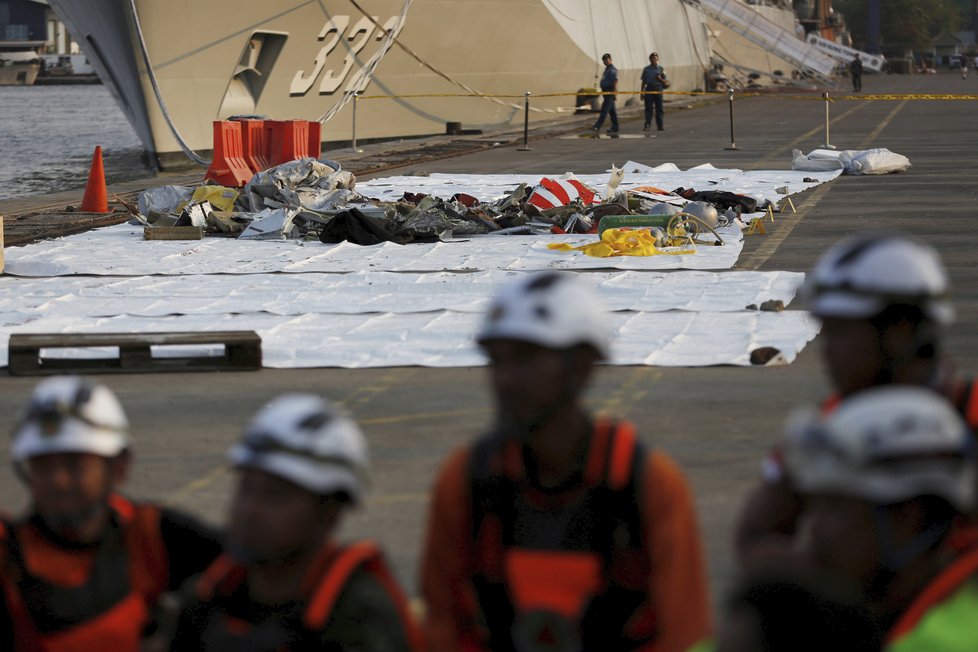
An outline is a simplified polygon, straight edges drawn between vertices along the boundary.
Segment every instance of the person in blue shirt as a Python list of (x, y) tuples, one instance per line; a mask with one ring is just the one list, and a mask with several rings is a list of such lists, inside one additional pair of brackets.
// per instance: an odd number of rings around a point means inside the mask
[(663, 68), (657, 64), (659, 59), (657, 52), (652, 52), (649, 57), (650, 64), (643, 69), (641, 77), (641, 91), (649, 94), (643, 94), (645, 110), (644, 130), (648, 131), (651, 125), (653, 113), (658, 131), (663, 131), (663, 97), (661, 93), (669, 85)]
[(599, 117), (592, 129), (594, 131), (599, 131), (606, 118), (610, 116), (611, 124), (611, 128), (607, 131), (610, 133), (618, 133), (619, 129), (618, 119), (616, 109), (616, 96), (618, 80), (618, 72), (612, 61), (612, 55), (606, 52), (602, 57), (602, 61), (606, 67), (600, 82), (600, 89), (604, 95), (601, 109)]

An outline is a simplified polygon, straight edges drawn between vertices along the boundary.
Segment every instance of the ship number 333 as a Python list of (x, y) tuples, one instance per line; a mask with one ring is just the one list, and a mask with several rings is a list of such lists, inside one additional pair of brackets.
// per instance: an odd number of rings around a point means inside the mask
[[(389, 18), (380, 30), (369, 17), (364, 17), (352, 24), (350, 16), (334, 16), (323, 26), (318, 35), (318, 40), (324, 42), (316, 56), (312, 68), (308, 73), (303, 70), (297, 71), (290, 85), (290, 94), (294, 96), (307, 94), (322, 74), (318, 92), (321, 96), (333, 94), (345, 81), (355, 66), (359, 67), (365, 59), (359, 56), (371, 41), (379, 42), (384, 40), (388, 32), (392, 30), (395, 38), (404, 26), (404, 22), (397, 17)], [(336, 60), (343, 54), (342, 63), (338, 70), (332, 67), (325, 69), (331, 59)], [(357, 80), (356, 76), (344, 90), (351, 91)], [(361, 91), (367, 85), (362, 83)]]

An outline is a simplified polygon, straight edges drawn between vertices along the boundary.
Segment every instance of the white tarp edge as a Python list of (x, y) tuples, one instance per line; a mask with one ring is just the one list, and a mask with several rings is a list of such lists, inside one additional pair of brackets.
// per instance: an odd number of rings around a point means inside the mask
[[(408, 313), (446, 311), (484, 313), (500, 284), (514, 280), (521, 272), (490, 271), (473, 273), (404, 274), (381, 272), (361, 272), (347, 275), (325, 274), (232, 276), (228, 275), (155, 277), (92, 277), (33, 279), (11, 279), (8, 292), (0, 296), (0, 326), (13, 327), (45, 317), (103, 318), (122, 314), (139, 317), (265, 313), (282, 316), (312, 313), (356, 314), (371, 313)], [(631, 272), (581, 273), (576, 278), (599, 291), (611, 311), (665, 312), (669, 310), (735, 312), (771, 299), (789, 304), (804, 279), (803, 273), (744, 271), (719, 273), (691, 271), (670, 273)]]
[[(11, 331), (51, 333), (256, 330), (262, 338), (264, 366), (278, 368), (342, 367), (349, 368), (404, 366), (451, 367), (485, 365), (485, 360), (472, 339), (482, 318), (480, 314), (442, 311), (434, 313), (345, 315), (308, 313), (287, 318), (269, 314), (225, 315), (190, 315), (139, 319), (128, 315), (82, 320), (71, 316), (43, 317), (16, 328), (0, 327), (0, 365), (7, 365), (7, 336)], [(671, 311), (662, 313), (615, 312), (609, 315), (614, 346), (611, 364), (619, 365), (690, 366), (732, 365), (749, 366), (750, 351), (767, 345), (779, 349), (789, 363), (818, 332), (818, 325), (805, 311), (720, 313)]]
[(413, 272), (446, 271), (578, 269), (660, 270), (679, 269), (730, 269), (736, 262), (743, 247), (743, 237), (737, 226), (720, 229), (725, 246), (699, 246), (695, 254), (600, 258), (589, 257), (580, 252), (564, 252), (548, 249), (547, 243), (567, 242), (575, 246), (596, 241), (596, 235), (532, 236), (477, 236), (445, 242), (400, 245), (389, 242), (371, 246), (362, 246), (346, 242), (328, 245), (315, 241), (241, 241), (233, 239), (209, 238), (199, 241), (142, 241), (142, 228), (123, 224), (63, 238), (7, 250), (6, 273), (19, 276), (42, 277), (79, 275), (126, 276), (284, 273), (347, 273), (363, 270)]

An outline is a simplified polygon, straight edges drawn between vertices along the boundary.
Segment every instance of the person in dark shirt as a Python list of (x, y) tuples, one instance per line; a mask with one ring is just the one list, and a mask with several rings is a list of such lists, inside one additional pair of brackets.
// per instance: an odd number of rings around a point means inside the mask
[(852, 62), (849, 65), (853, 88), (853, 92), (860, 92), (862, 89), (862, 82), (863, 64), (858, 56), (853, 58)]
[(221, 551), (217, 534), (190, 517), (152, 504), (132, 502), (117, 492), (131, 465), (128, 419), (114, 394), (105, 385), (91, 384), (76, 377), (55, 377), (39, 384), (13, 435), (11, 456), (30, 493), (33, 507), (20, 519), (0, 522), (0, 649), (18, 651), (55, 650), (109, 650), (113, 652), (138, 652), (144, 636), (151, 627), (159, 598), (208, 566)]
[(373, 652), (403, 652), (420, 649), (420, 632), (411, 617), (406, 599), (375, 545), (366, 541), (341, 546), (332, 538), (344, 512), (361, 502), (365, 490), (367, 467), (366, 443), (356, 424), (315, 395), (297, 394), (280, 396), (259, 412), (229, 455), (240, 475), (232, 501), (227, 550), (185, 593), (192, 592), (176, 622), (171, 651), (227, 652), (322, 650)]
[(643, 95), (645, 110), (644, 130), (648, 131), (651, 125), (653, 114), (658, 131), (663, 131), (663, 98), (662, 93), (669, 84), (664, 70), (659, 64), (658, 53), (652, 52), (649, 58), (650, 64), (643, 69), (641, 77), (641, 90)]
[(612, 55), (606, 52), (602, 57), (605, 69), (600, 82), (600, 89), (603, 94), (602, 106), (598, 120), (591, 130), (599, 132), (606, 118), (610, 116), (611, 126), (608, 133), (618, 133), (619, 126), (616, 108), (616, 96), (618, 85), (618, 72), (612, 61)]

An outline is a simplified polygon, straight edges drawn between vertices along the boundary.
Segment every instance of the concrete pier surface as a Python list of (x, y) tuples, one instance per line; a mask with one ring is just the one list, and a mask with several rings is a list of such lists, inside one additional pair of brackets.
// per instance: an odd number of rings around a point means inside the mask
[[(225, 452), (250, 416), (270, 397), (286, 391), (312, 391), (342, 403), (361, 423), (369, 440), (373, 462), (373, 488), (367, 507), (346, 523), (344, 536), (379, 539), (408, 587), (414, 593), (429, 488), (441, 460), (452, 449), (472, 439), (490, 423), (492, 407), (484, 369), (389, 368), (360, 370), (324, 369), (220, 373), (95, 376), (116, 390), (131, 417), (137, 463), (128, 487), (132, 495), (160, 500), (221, 523), (235, 476), (225, 466)], [(959, 320), (946, 332), (945, 349), (964, 374), (978, 370), (978, 340), (972, 335), (978, 320), (978, 236), (969, 229), (978, 223), (978, 180), (974, 155), (978, 141), (978, 101), (941, 99), (847, 99), (831, 103), (831, 143), (841, 149), (884, 147), (909, 157), (914, 167), (908, 173), (874, 177), (845, 176), (794, 198), (798, 213), (779, 215), (766, 235), (748, 236), (737, 269), (807, 271), (828, 245), (849, 234), (870, 230), (900, 230), (917, 236), (939, 248), (950, 271)], [(757, 479), (760, 458), (779, 435), (783, 420), (792, 407), (815, 403), (826, 395), (817, 339), (789, 366), (773, 368), (678, 368), (612, 367), (601, 369), (589, 398), (593, 408), (634, 420), (644, 441), (669, 451), (685, 470), (695, 491), (715, 596), (720, 597), (735, 575), (731, 546), (732, 526), (746, 492)], [(575, 119), (536, 133), (529, 153), (508, 145), (384, 172), (377, 176), (410, 172), (521, 173), (600, 173), (629, 159), (653, 165), (670, 161), (683, 168), (704, 163), (755, 170), (790, 168), (792, 147), (808, 152), (824, 143), (824, 104), (816, 100), (791, 99), (784, 94), (736, 99), (736, 151), (724, 150), (730, 143), (727, 101), (701, 103), (689, 109), (674, 101), (666, 110), (665, 131), (643, 138), (640, 114), (632, 111), (623, 116), (621, 138), (582, 138), (593, 116)], [(978, 82), (952, 74), (865, 77), (863, 93), (976, 94)], [(37, 379), (10, 377), (0, 370), (0, 412), (8, 431)], [(13, 512), (24, 507), (25, 495), (12, 470), (0, 473), (0, 507)], [(357, 157), (347, 150), (330, 154), (355, 170)], [(7, 459), (7, 443), (3, 443), (0, 459)]]

